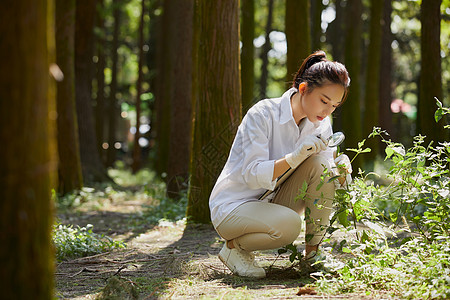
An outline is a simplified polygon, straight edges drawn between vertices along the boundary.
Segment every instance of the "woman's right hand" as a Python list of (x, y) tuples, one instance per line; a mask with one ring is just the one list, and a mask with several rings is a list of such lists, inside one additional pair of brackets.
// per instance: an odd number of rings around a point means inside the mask
[(286, 155), (286, 160), (291, 168), (295, 168), (311, 155), (317, 153), (321, 151), (326, 150), (327, 147), (326, 140), (319, 136), (309, 135), (304, 140), (296, 150)]

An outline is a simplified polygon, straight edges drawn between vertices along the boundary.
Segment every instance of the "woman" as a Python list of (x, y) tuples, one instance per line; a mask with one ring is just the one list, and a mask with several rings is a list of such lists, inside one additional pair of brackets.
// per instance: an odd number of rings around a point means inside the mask
[[(334, 148), (327, 148), (326, 139), (333, 133), (329, 117), (332, 112), (345, 101), (350, 81), (346, 68), (342, 64), (327, 60), (324, 51), (318, 51), (306, 58), (295, 76), (292, 88), (287, 91), (279, 98), (261, 100), (248, 111), (239, 127), (226, 164), (217, 181), (210, 196), (210, 206), (212, 222), (217, 231), (226, 241), (218, 257), (236, 275), (258, 278), (265, 277), (265, 272), (255, 261), (251, 251), (260, 250), (275, 249), (291, 243), (298, 237), (301, 227), (301, 214), (305, 211), (306, 229), (306, 245), (305, 254), (307, 258), (313, 257), (317, 252), (329, 221), (335, 189), (335, 182), (323, 182), (324, 167), (331, 171), (337, 165), (347, 173), (352, 172), (348, 156), (342, 155), (334, 159)], [(258, 199), (267, 190), (274, 190), (279, 176), (291, 168), (296, 170), (275, 192), (263, 200)], [(298, 199), (299, 190), (307, 183), (306, 197)], [(346, 175), (338, 180), (343, 184)]]

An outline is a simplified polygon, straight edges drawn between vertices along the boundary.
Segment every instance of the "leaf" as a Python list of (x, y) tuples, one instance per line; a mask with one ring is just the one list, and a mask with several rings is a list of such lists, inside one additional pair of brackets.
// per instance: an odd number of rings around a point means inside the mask
[(444, 115), (443, 110), (442, 108), (438, 108), (440, 109), (436, 110), (435, 115), (434, 115), (436, 123), (438, 122), (442, 119), (443, 115)]
[(278, 253), (279, 255), (283, 254), (287, 252), (287, 249), (283, 248), (279, 248), (281, 249), (278, 249)]
[(338, 214), (338, 218), (340, 225), (341, 223), (344, 227), (348, 227), (350, 223), (348, 220), (348, 211), (346, 210), (344, 210)]
[(342, 252), (347, 253), (351, 253), (353, 252), (349, 249), (345, 247), (343, 247), (342, 250)]
[(390, 213), (390, 217), (393, 223), (394, 222), (395, 223), (397, 221), (398, 217), (399, 216), (395, 213)]

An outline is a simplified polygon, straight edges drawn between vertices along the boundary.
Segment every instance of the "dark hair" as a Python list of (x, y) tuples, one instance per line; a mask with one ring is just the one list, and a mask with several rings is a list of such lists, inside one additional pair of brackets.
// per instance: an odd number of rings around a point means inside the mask
[(350, 78), (344, 65), (338, 62), (334, 62), (327, 59), (324, 51), (316, 51), (305, 59), (294, 78), (293, 87), (297, 89), (302, 82), (307, 82), (307, 91), (311, 92), (315, 87), (319, 87), (329, 83), (338, 84), (344, 87), (344, 95), (341, 104), (345, 101), (348, 93), (348, 88), (350, 84)]

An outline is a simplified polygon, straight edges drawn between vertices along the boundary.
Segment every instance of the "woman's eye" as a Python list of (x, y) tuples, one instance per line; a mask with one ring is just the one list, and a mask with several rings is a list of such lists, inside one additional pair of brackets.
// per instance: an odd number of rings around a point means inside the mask
[(325, 102), (325, 101), (321, 99), (321, 101), (323, 104), (327, 104), (327, 102)]

